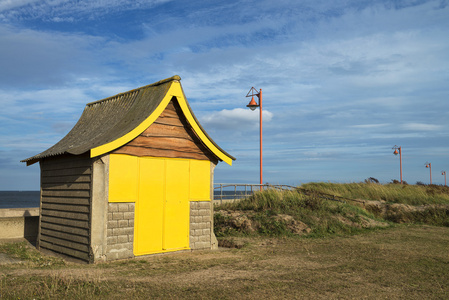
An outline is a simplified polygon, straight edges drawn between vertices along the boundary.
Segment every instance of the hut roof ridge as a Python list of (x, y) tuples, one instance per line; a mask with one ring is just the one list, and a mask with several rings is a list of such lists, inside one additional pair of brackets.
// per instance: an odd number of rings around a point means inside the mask
[(181, 77), (178, 75), (174, 75), (174, 76), (164, 79), (154, 83), (150, 84), (137, 88), (124, 92), (119, 93), (115, 95), (102, 99), (91, 102), (86, 104), (86, 107), (101, 103), (106, 102), (109, 100), (113, 100), (122, 96), (129, 95), (149, 87), (156, 86), (173, 81), (180, 81)]
[(207, 134), (194, 115), (186, 99), (180, 84), (181, 77), (176, 75), (169, 78), (119, 94), (86, 104), (83, 113), (70, 132), (57, 143), (46, 150), (32, 157), (22, 160), (30, 166), (43, 158), (65, 154), (79, 155), (90, 150), (91, 158), (110, 151), (128, 142), (146, 129), (161, 113), (172, 97), (176, 97), (184, 103), (183, 113), (189, 115), (191, 124), (200, 138), (215, 155), (230, 164), (235, 159), (218, 146)]

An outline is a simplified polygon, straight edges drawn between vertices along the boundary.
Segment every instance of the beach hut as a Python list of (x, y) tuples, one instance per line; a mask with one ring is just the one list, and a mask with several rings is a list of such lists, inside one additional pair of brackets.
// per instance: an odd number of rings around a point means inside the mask
[(213, 231), (213, 186), (214, 168), (220, 160), (232, 165), (234, 158), (218, 146), (208, 135), (198, 122), (187, 101), (180, 83), (180, 76), (173, 77), (101, 100), (87, 104), (78, 122), (64, 138), (47, 150), (23, 161), (29, 165), (39, 162), (41, 170), (40, 220), (37, 247), (89, 262), (107, 261), (157, 253), (185, 250), (211, 249), (218, 246)]

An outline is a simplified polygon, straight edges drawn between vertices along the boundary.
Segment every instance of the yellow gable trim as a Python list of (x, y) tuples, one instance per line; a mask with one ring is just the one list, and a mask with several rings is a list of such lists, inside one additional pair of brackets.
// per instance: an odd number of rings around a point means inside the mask
[(97, 147), (92, 149), (90, 153), (91, 158), (101, 155), (114, 150), (124, 145), (129, 142), (135, 138), (148, 128), (159, 116), (163, 112), (173, 96), (170, 94), (171, 86), (174, 84), (172, 83), (167, 93), (159, 105), (150, 116), (146, 119), (139, 125), (131, 131), (123, 136), (113, 141)]
[(217, 148), (209, 139), (204, 133), (199, 126), (195, 120), (195, 119), (191, 113), (183, 94), (181, 86), (179, 82), (173, 84), (173, 88), (176, 89), (176, 96), (183, 112), (189, 123), (197, 135), (208, 148), (218, 157), (223, 161), (232, 166), (232, 159)]
[(230, 165), (232, 165), (232, 159), (216, 147), (205, 134), (198, 125), (190, 111), (183, 93), (180, 82), (174, 81), (171, 84), (165, 96), (159, 105), (150, 116), (134, 129), (127, 134), (111, 142), (95, 148), (91, 149), (91, 157), (95, 157), (114, 150), (124, 145), (134, 139), (150, 126), (160, 115), (163, 112), (174, 95), (176, 97), (184, 114), (192, 128), (204, 144), (220, 159)]

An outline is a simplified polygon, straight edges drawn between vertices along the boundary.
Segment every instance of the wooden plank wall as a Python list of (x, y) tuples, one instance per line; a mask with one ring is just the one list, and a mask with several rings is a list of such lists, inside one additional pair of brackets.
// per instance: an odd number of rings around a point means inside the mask
[(87, 261), (89, 261), (90, 236), (91, 202), (92, 161), (88, 155), (73, 156), (71, 155), (65, 155), (52, 158), (47, 158), (41, 161), (41, 215), (40, 226), (39, 247)]
[(194, 159), (207, 160), (218, 162), (217, 158), (205, 147), (193, 131), (185, 118), (179, 105), (173, 98), (155, 122), (140, 135), (133, 140), (113, 152), (117, 154), (126, 154), (138, 156), (145, 156)]

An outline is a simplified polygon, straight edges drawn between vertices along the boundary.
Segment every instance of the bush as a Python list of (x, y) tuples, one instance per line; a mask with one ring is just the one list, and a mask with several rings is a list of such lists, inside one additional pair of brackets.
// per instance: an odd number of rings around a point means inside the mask
[(378, 184), (379, 182), (376, 178), (372, 177), (367, 178), (369, 179), (365, 179), (365, 183), (376, 183)]

